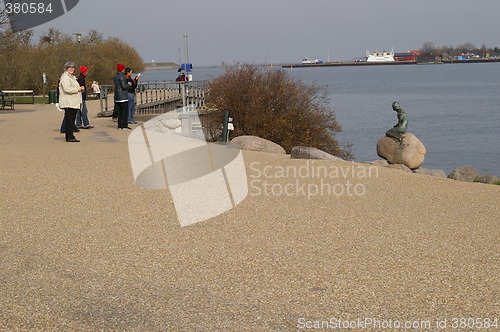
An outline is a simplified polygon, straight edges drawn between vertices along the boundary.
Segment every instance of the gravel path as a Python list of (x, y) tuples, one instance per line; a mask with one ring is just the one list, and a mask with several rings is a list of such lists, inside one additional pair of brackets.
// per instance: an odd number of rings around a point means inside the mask
[[(288, 156), (244, 151), (244, 157), (251, 186), (248, 197), (235, 208), (215, 218), (187, 227), (179, 227), (171, 195), (167, 190), (142, 190), (133, 183), (126, 138), (130, 132), (117, 130), (110, 118), (95, 118), (98, 102), (89, 101), (90, 119), (95, 128), (74, 134), (81, 143), (65, 143), (63, 135), (58, 132), (62, 116), (52, 105), (16, 105), (16, 111), (0, 111), (0, 193), (1, 205), (0, 240), (0, 330), (233, 331), (297, 330), (306, 327), (332, 327), (341, 320), (357, 327), (378, 330), (391, 324), (412, 324), (424, 330), (428, 321), (433, 329), (445, 320), (449, 330), (461, 318), (495, 319), (499, 318), (499, 260), (500, 186), (461, 182), (348, 162), (290, 160)], [(310, 168), (321, 166), (346, 173), (346, 177), (283, 175), (282, 170), (297, 170), (305, 165)], [(326, 184), (338, 184), (335, 194), (325, 192)], [(323, 192), (310, 197), (313, 192), (300, 190), (300, 185), (312, 190), (323, 188)], [(266, 179), (274, 191), (265, 194), (263, 184)], [(374, 318), (380, 325), (368, 324)]]

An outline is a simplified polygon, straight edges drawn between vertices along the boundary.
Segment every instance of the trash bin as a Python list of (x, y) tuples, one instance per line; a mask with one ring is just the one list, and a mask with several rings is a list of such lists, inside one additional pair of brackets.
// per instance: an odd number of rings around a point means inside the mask
[(50, 90), (48, 94), (48, 102), (51, 104), (55, 104), (57, 102), (56, 97), (57, 90)]

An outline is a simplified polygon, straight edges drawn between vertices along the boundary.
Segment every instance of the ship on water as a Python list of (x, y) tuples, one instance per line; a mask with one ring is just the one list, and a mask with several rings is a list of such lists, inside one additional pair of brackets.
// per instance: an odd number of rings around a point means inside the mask
[(385, 50), (382, 52), (376, 52), (370, 53), (367, 49), (366, 54), (366, 62), (394, 62), (395, 60), (394, 55), (394, 51), (393, 49), (390, 53)]
[(302, 64), (318, 64), (323, 62), (318, 59), (319, 58), (313, 59), (306, 58), (302, 59), (301, 65)]

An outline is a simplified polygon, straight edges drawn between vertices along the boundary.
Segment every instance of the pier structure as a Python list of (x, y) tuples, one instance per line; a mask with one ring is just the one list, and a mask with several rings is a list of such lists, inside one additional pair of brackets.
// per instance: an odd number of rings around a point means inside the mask
[(294, 64), (284, 64), (280, 66), (283, 68), (291, 68), (289, 69), (298, 68), (325, 67), (357, 66), (384, 66), (405, 65), (428, 64), (440, 64), (473, 63), (485, 63), (500, 62), (500, 59), (487, 58), (460, 60), (453, 60), (455, 59), (447, 60), (439, 58), (432, 62), (405, 61), (366, 61), (344, 62), (331, 62), (311, 64), (304, 64), (300, 63)]
[[(159, 114), (171, 111), (181, 107), (190, 106), (194, 106), (198, 109), (203, 109), (206, 95), (208, 92), (209, 80), (199, 80), (197, 81), (173, 82), (153, 82), (139, 83), (136, 89), (136, 108), (135, 115)], [(100, 102), (100, 111), (97, 116), (111, 116), (114, 108), (114, 104), (111, 85), (101, 85), (102, 92)]]

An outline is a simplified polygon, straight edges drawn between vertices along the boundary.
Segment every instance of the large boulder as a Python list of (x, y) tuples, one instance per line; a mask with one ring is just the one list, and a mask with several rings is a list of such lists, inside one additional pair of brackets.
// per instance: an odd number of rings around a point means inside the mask
[(380, 138), (377, 143), (377, 155), (387, 160), (391, 164), (402, 164), (411, 169), (415, 169), (421, 166), (425, 160), (426, 149), (422, 142), (414, 135), (407, 131), (403, 136), (401, 143), (396, 140), (386, 136)]
[(291, 153), (291, 158), (294, 159), (315, 159), (336, 160), (342, 160), (342, 159), (323, 151), (316, 148), (303, 146), (296, 146), (292, 148)]
[(381, 167), (386, 167), (390, 164), (385, 160), (376, 160), (372, 162), (369, 162), (370, 164)]
[(443, 170), (439, 169), (432, 169), (420, 168), (416, 168), (418, 169), (414, 169), (413, 172), (419, 174), (424, 174), (428, 175), (442, 178), (446, 178), (446, 174)]
[(492, 184), (496, 183), (500, 181), (500, 178), (499, 178), (494, 175), (488, 174), (484, 174), (486, 175), (481, 175), (477, 177), (476, 177), (474, 181), (477, 182), (488, 184)]
[(480, 175), (476, 169), (472, 167), (464, 166), (454, 169), (448, 176), (448, 178), (460, 181), (471, 182), (472, 182)]
[(407, 172), (412, 172), (412, 170), (405, 165), (403, 164), (389, 164), (389, 165), (385, 167), (393, 169), (398, 169)]
[(228, 145), (230, 147), (235, 147), (239, 148), (243, 150), (248, 150), (264, 152), (282, 154), (286, 154), (285, 149), (279, 145), (271, 141), (255, 136), (244, 135), (233, 138)]

